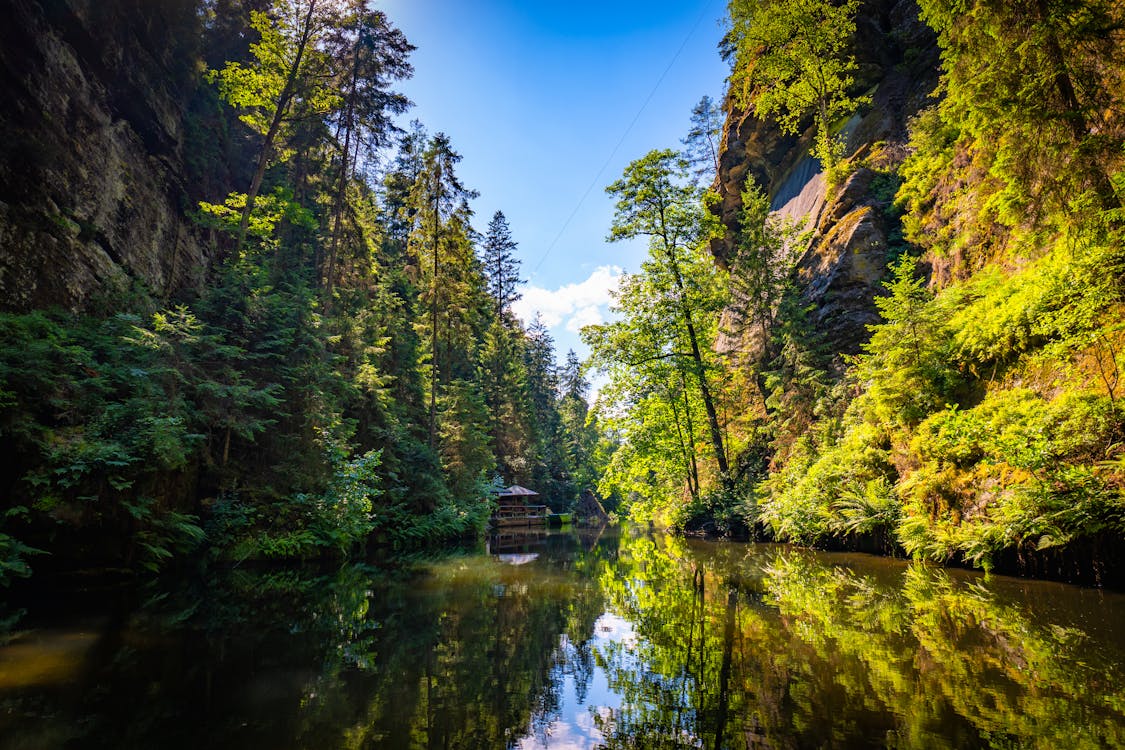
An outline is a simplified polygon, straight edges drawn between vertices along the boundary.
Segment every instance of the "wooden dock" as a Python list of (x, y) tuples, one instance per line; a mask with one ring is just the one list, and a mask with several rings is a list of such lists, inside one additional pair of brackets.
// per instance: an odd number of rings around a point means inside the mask
[(498, 528), (523, 527), (546, 526), (549, 510), (546, 505), (527, 505), (522, 502), (501, 497), (499, 507), (492, 517), (492, 524)]

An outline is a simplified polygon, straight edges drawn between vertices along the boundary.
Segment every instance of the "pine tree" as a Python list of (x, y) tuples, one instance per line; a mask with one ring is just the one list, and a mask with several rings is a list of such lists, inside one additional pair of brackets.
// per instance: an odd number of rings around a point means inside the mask
[(691, 168), (697, 184), (707, 188), (719, 173), (719, 143), (723, 122), (722, 110), (710, 97), (704, 95), (692, 110), (691, 127), (686, 138), (682, 142), (684, 146), (684, 156)]
[[(460, 266), (464, 265), (466, 252), (472, 257), (469, 201), (478, 194), (466, 188), (455, 173), (455, 167), (461, 158), (445, 134), (440, 133), (433, 137), (422, 156), (421, 168), (410, 194), (409, 209), (413, 214), (413, 226), (407, 250), (419, 267), (423, 301), (428, 309), (427, 322), (422, 324), (429, 339), (429, 437), (431, 449), (436, 449), (438, 433), (437, 405), (442, 377), (448, 379), (448, 372), (441, 373), (442, 338), (450, 332), (450, 323), (457, 316), (454, 306), (464, 289), (458, 286)], [(443, 311), (446, 325), (441, 325)]]
[(527, 399), (530, 407), (531, 423), (534, 431), (533, 454), (531, 458), (532, 478), (535, 483), (546, 490), (543, 494), (551, 498), (563, 494), (561, 485), (566, 479), (565, 464), (561, 457), (559, 439), (561, 427), (558, 409), (558, 374), (555, 362), (554, 343), (541, 317), (537, 315), (526, 331), (526, 347), (524, 355), (526, 374)]
[(945, 405), (958, 384), (959, 378), (951, 351), (951, 337), (945, 329), (946, 316), (936, 303), (932, 292), (926, 288), (924, 279), (916, 275), (917, 259), (905, 254), (893, 268), (893, 278), (885, 284), (889, 295), (874, 299), (885, 322), (869, 327), (873, 335), (864, 347), (870, 356), (862, 360), (859, 375), (868, 384), (867, 396), (878, 419), (885, 424), (900, 422), (914, 424)]
[(491, 219), (482, 247), (483, 260), (488, 280), (488, 290), (496, 304), (496, 318), (503, 320), (510, 316), (510, 306), (522, 297), (517, 287), (525, 282), (519, 276), (520, 260), (514, 255), (518, 245), (513, 239), (505, 215), (498, 210)]
[(559, 374), (559, 381), (561, 394), (564, 398), (568, 397), (585, 400), (589, 393), (589, 383), (584, 376), (582, 363), (575, 351), (571, 348), (567, 353), (565, 362)]
[(567, 462), (567, 471), (570, 481), (569, 493), (575, 501), (582, 491), (596, 486), (598, 478), (594, 463), (598, 440), (597, 427), (589, 420), (589, 405), (587, 401), (590, 385), (583, 373), (583, 365), (575, 352), (571, 349), (559, 374), (560, 395), (558, 408), (564, 456)]
[(389, 90), (391, 83), (409, 77), (413, 72), (407, 57), (414, 49), (399, 30), (391, 26), (384, 12), (369, 8), (363, 0), (349, 0), (349, 4), (339, 25), (329, 35), (327, 46), (333, 69), (334, 84), (341, 104), (329, 114), (328, 123), (334, 132), (337, 168), (331, 212), (331, 238), (325, 267), (322, 271), (325, 287), (330, 291), (336, 282), (338, 257), (344, 236), (348, 207), (348, 190), (355, 180), (358, 167), (373, 158), (376, 149), (387, 145), (388, 136), (395, 130), (391, 117), (403, 113), (410, 104), (404, 95)]

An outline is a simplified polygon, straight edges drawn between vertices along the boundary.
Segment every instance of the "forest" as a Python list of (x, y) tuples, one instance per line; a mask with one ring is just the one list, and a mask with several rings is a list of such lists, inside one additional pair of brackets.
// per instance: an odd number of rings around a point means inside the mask
[[(1122, 387), (1125, 142), (1123, 8), (1112, 2), (1012, 3), (920, 1), (913, 20), (896, 3), (733, 0), (723, 52), (731, 64), (729, 97), (721, 109), (705, 99), (696, 110), (687, 155), (657, 150), (634, 162), (608, 190), (618, 201), (613, 236), (646, 236), (650, 242), (649, 260), (623, 283), (617, 300), (618, 320), (583, 331), (593, 350), (592, 364), (610, 376), (594, 414), (621, 440), (601, 480), (602, 491), (629, 498), (632, 511), (679, 529), (912, 556), (920, 560), (1066, 576), (1083, 567), (1093, 582), (1112, 564), (1125, 528)], [(819, 177), (790, 190), (802, 166), (785, 149), (811, 162)], [(819, 214), (791, 210), (819, 188)], [(695, 168), (711, 159), (717, 180), (699, 182)]]
[[(1072, 575), (1101, 583), (1125, 532), (1125, 419), (1120, 406), (1125, 328), (1125, 9), (1114, 0), (1041, 1), (731, 0), (721, 52), (731, 70), (724, 102), (704, 97), (685, 120), (684, 141), (640, 156), (605, 189), (617, 205), (608, 239), (647, 241), (649, 256), (619, 286), (613, 320), (584, 328), (588, 362), (571, 352), (560, 365), (546, 324), (520, 322), (520, 230), (501, 213), (477, 218), (451, 138), (408, 118), (410, 103), (397, 89), (420, 54), (385, 12), (362, 0), (181, 0), (167, 16), (179, 58), (152, 74), (183, 94), (180, 217), (205, 250), (198, 284), (158, 289), (134, 274), (89, 291), (79, 304), (8, 301), (0, 314), (0, 474), (0, 585), (40, 570), (81, 566), (156, 571), (190, 562), (361, 557), (373, 548), (409, 549), (483, 534), (499, 484), (534, 486), (559, 511), (594, 487), (617, 514), (693, 533), (878, 552), (1049, 576)], [(54, 204), (20, 217), (5, 204), (3, 218), (64, 242), (103, 236), (97, 220)], [(589, 388), (593, 372), (606, 381), (594, 399)]]
[(476, 194), (457, 177), (459, 155), (446, 135), (395, 123), (411, 104), (394, 86), (411, 74), (412, 46), (384, 12), (357, 1), (278, 0), (272, 3), (207, 3), (176, 33), (196, 35), (203, 71), (186, 119), (191, 166), (204, 186), (233, 185), (229, 192), (208, 191), (185, 212), (206, 238), (215, 260), (201, 293), (168, 300), (136, 283), (108, 290), (78, 314), (55, 307), (5, 315), (0, 320), (0, 441), (13, 461), (4, 472), (7, 501), (0, 539), (1, 580), (27, 575), (33, 566), (98, 565), (156, 570), (182, 559), (306, 559), (360, 555), (369, 544), (402, 549), (480, 534), (489, 518), (494, 487), (501, 481), (535, 486), (563, 511), (597, 478), (598, 427), (587, 416), (587, 383), (574, 353), (559, 366), (550, 334), (540, 321), (524, 327), (511, 311), (521, 286), (516, 232), (498, 211), (479, 232), (469, 204)]

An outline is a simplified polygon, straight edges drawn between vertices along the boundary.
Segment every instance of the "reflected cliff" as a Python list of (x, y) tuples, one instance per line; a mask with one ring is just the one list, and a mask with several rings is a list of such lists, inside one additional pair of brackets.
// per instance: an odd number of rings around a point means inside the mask
[(19, 603), (27, 612), (0, 648), (0, 747), (549, 748), (792, 748), (813, 746), (958, 747), (1125, 747), (1125, 597), (1112, 593), (944, 570), (858, 555), (829, 555), (778, 547), (685, 541), (643, 531), (586, 530), (493, 541), (486, 549), (385, 568), (358, 566), (325, 573), (305, 570), (231, 571), (205, 585), (52, 594)]

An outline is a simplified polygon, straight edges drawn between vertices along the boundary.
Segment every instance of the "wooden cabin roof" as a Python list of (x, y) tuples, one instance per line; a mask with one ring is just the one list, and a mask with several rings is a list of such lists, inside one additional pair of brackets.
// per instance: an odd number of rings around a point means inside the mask
[(538, 496), (539, 493), (518, 485), (513, 485), (497, 493), (499, 497), (523, 497)]

